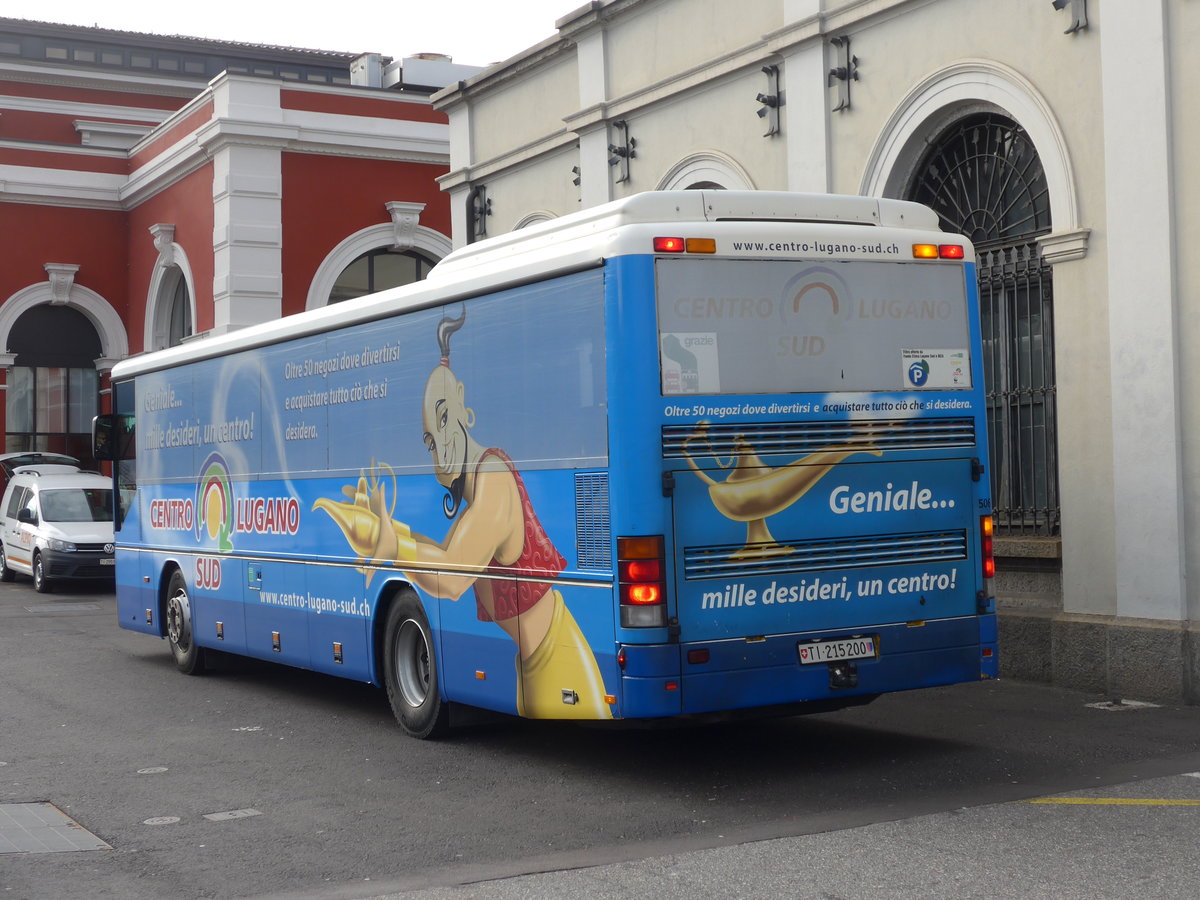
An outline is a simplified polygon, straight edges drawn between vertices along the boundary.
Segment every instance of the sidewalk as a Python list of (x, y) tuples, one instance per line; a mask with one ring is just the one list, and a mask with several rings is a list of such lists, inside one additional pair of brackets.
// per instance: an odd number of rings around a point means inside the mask
[(628, 862), (387, 894), (359, 893), (361, 900), (531, 900), (583, 897), (593, 900), (703, 900), (802, 898), (852, 900), (871, 898), (956, 898), (1087, 900), (1136, 897), (1191, 900), (1200, 895), (1200, 859), (1195, 852), (1195, 836), (1200, 829), (1200, 771), (1029, 801), (984, 806), (827, 833), (765, 841)]

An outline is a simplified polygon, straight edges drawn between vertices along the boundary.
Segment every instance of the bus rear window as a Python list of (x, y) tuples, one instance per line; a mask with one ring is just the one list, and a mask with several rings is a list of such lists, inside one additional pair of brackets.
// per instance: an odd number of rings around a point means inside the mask
[(666, 396), (685, 394), (746, 394), (854, 391), (889, 391), (970, 389), (971, 366), (964, 266), (888, 261), (805, 261), (679, 258), (656, 260), (657, 301), (662, 394)]

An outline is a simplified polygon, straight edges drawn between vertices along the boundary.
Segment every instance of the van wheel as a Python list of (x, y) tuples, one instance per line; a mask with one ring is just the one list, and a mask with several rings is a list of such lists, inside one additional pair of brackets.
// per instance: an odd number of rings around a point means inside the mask
[(437, 666), (429, 624), (421, 602), (412, 593), (403, 593), (389, 609), (385, 628), (384, 653), (384, 674), (387, 696), (396, 719), (407, 734), (420, 739), (441, 737), (449, 730), (449, 706), (441, 700)]
[(14, 581), (16, 572), (7, 566), (7, 562), (6, 555), (1, 545), (0, 547), (0, 582), (8, 583)]
[(203, 674), (205, 667), (204, 649), (195, 644), (190, 603), (185, 579), (180, 570), (174, 570), (168, 586), (165, 618), (168, 642), (178, 670), (187, 675)]
[(32, 565), (32, 573), (35, 590), (40, 593), (52, 593), (53, 587), (45, 572), (44, 565), (40, 553), (35, 552)]

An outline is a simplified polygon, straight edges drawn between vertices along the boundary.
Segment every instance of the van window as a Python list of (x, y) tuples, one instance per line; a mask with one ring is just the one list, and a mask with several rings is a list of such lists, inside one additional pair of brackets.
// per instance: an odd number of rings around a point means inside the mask
[(40, 494), (43, 518), (50, 522), (69, 522), (110, 521), (112, 517), (112, 489), (65, 488), (44, 491)]
[(5, 513), (6, 517), (14, 519), (26, 500), (28, 493), (28, 488), (24, 487), (14, 487), (9, 497), (9, 502)]

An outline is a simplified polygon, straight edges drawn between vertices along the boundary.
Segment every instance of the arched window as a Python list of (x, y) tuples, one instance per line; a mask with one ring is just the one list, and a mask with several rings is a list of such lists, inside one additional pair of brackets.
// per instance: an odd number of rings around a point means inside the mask
[(745, 168), (734, 158), (716, 151), (701, 151), (692, 154), (677, 162), (662, 178), (656, 186), (656, 190), (706, 189), (753, 190), (755, 186)]
[(95, 328), (84, 314), (72, 307), (44, 304), (30, 308), (17, 319), (9, 334), (9, 347), (15, 354), (14, 364), (9, 372), (6, 394), (6, 452), (39, 450), (66, 453), (89, 465), (93, 464), (90, 448), (91, 420), (98, 412), (98, 377), (94, 361), (102, 356), (101, 343)]
[(1051, 267), (1043, 260), (1038, 239), (1051, 231), (1050, 194), (1042, 164), (1029, 135), (1013, 119), (993, 111), (965, 115), (938, 134), (916, 168), (906, 197), (933, 207), (946, 230), (965, 233), (976, 246), (989, 425), (993, 497), (997, 525), (1009, 533), (1057, 535), (1060, 523), (1057, 455)]
[(190, 299), (187, 283), (179, 269), (175, 266), (173, 275), (174, 285), (170, 290), (170, 296), (166, 308), (166, 346), (177, 346), (186, 338), (193, 334)]
[(160, 223), (149, 228), (159, 255), (154, 265), (147, 293), (147, 314), (145, 318), (144, 344), (145, 350), (156, 350), (176, 346), (195, 334), (196, 316), (192, 286), (194, 281), (187, 255), (183, 248), (174, 242), (175, 229), (173, 225)]
[(980, 113), (962, 118), (940, 135), (919, 164), (909, 197), (933, 208), (940, 216), (944, 227), (965, 233), (977, 247), (1009, 244), (1050, 232), (1049, 191), (1040, 159), (1026, 132), (1010, 118), (994, 113)]
[(379, 248), (367, 252), (359, 256), (345, 268), (337, 278), (329, 295), (328, 303), (332, 304), (378, 291), (416, 282), (424, 279), (434, 264), (429, 258), (413, 250), (400, 251), (387, 248)]

